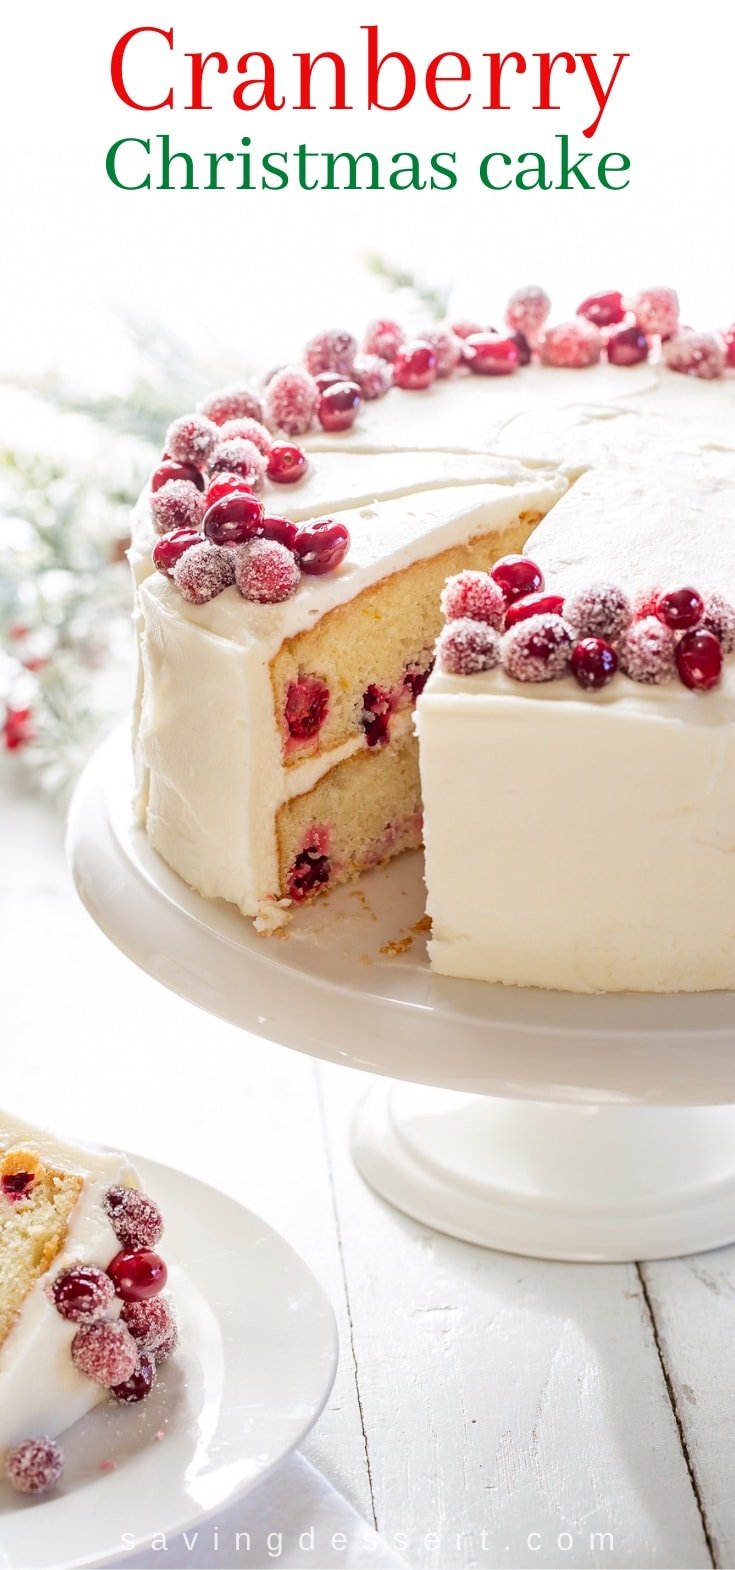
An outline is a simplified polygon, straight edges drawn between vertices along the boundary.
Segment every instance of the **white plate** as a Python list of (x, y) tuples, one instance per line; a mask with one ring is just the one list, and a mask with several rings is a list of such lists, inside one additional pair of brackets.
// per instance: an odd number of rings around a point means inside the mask
[(183, 1335), (180, 1350), (164, 1367), (152, 1395), (138, 1407), (99, 1406), (61, 1439), (67, 1461), (62, 1486), (43, 1500), (32, 1501), (16, 1496), (7, 1484), (0, 1485), (0, 1567), (4, 1570), (53, 1570), (104, 1564), (150, 1542), (159, 1531), (171, 1538), (253, 1487), (303, 1440), (325, 1405), (337, 1367), (337, 1336), (331, 1305), (303, 1262), (280, 1236), (238, 1202), (189, 1176), (135, 1157), (145, 1188), (154, 1194), (167, 1218), (166, 1249), (177, 1262), (169, 1275)]

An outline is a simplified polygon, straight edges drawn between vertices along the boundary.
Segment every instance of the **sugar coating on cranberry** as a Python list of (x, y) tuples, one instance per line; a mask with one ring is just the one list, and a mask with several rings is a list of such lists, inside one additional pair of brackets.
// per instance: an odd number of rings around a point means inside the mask
[(491, 569), (491, 577), (501, 588), (507, 605), (529, 594), (540, 592), (544, 587), (544, 578), (542, 570), (531, 558), (519, 555), (508, 555), (499, 559)]
[(452, 332), (461, 340), (465, 340), (470, 337), (479, 334), (488, 333), (494, 330), (474, 320), (470, 319), (462, 319), (451, 322)]
[(389, 319), (379, 319), (372, 322), (367, 328), (363, 342), (363, 349), (366, 354), (378, 357), (392, 363), (395, 359), (406, 337), (404, 330), (396, 321)]
[(179, 1335), (178, 1328), (175, 1323), (171, 1329), (154, 1348), (153, 1353), (157, 1367), (167, 1360), (177, 1349), (179, 1342)]
[(544, 365), (562, 368), (586, 368), (599, 362), (603, 346), (602, 336), (595, 324), (583, 317), (578, 317), (571, 321), (555, 325), (543, 331), (539, 339), (539, 356)]
[(235, 551), (235, 585), (245, 600), (261, 603), (279, 603), (291, 598), (297, 591), (301, 578), (301, 571), (293, 553), (278, 541), (256, 538)]
[(196, 529), (200, 526), (205, 510), (205, 502), (202, 493), (192, 482), (184, 480), (170, 480), (150, 496), (150, 508), (154, 527), (157, 533), (163, 535), (180, 528)]
[(663, 591), (660, 586), (652, 586), (636, 590), (632, 598), (632, 606), (633, 620), (640, 620), (655, 615), (657, 603)]
[(268, 459), (267, 472), (269, 479), (278, 484), (292, 484), (298, 482), (308, 471), (309, 461), (305, 452), (295, 444), (277, 443), (271, 447)]
[(371, 401), (384, 396), (393, 384), (393, 370), (391, 362), (377, 355), (366, 353), (358, 353), (353, 363), (351, 377), (359, 386), (363, 399)]
[(725, 347), (722, 339), (718, 334), (696, 332), (692, 330), (683, 330), (664, 340), (662, 347), (663, 357), (668, 368), (676, 372), (702, 379), (716, 379), (724, 371), (726, 362)]
[(319, 389), (309, 372), (297, 367), (285, 367), (275, 373), (268, 383), (264, 397), (265, 415), (268, 424), (283, 431), (291, 437), (307, 433), (314, 421), (319, 398)]
[(667, 626), (676, 631), (685, 631), (697, 626), (701, 620), (704, 609), (704, 600), (696, 589), (689, 587), (682, 587), (662, 593), (656, 602), (654, 614)]
[(426, 390), (433, 384), (437, 375), (437, 358), (434, 348), (430, 343), (420, 340), (413, 340), (403, 343), (396, 354), (394, 364), (394, 384), (404, 390)]
[(546, 682), (557, 678), (565, 673), (569, 665), (573, 643), (571, 631), (563, 619), (555, 614), (541, 614), (518, 623), (504, 634), (501, 645), (501, 659), (504, 671), (515, 680), (528, 683)]
[(681, 682), (693, 691), (708, 691), (718, 684), (721, 678), (723, 659), (723, 653), (719, 641), (711, 631), (698, 627), (685, 633), (676, 647), (676, 663)]
[(357, 349), (356, 339), (347, 330), (333, 329), (316, 335), (307, 343), (304, 353), (304, 364), (313, 377), (322, 372), (335, 372), (344, 376), (348, 375), (351, 371)]
[(297, 741), (311, 740), (318, 732), (326, 720), (330, 704), (330, 693), (328, 685), (318, 677), (303, 675), (289, 685), (284, 711), (286, 723), (290, 736)]
[(165, 452), (178, 462), (193, 464), (199, 468), (205, 468), (218, 438), (218, 431), (213, 421), (201, 413), (195, 413), (182, 416), (172, 422), (168, 427), (165, 438)]
[(149, 1352), (141, 1351), (136, 1367), (131, 1375), (122, 1383), (111, 1387), (111, 1396), (121, 1404), (136, 1404), (148, 1397), (156, 1381), (156, 1361)]
[(252, 441), (241, 437), (230, 437), (219, 442), (213, 451), (210, 463), (210, 474), (215, 475), (219, 473), (236, 474), (252, 489), (256, 489), (261, 485), (267, 469), (267, 457)]
[(448, 323), (433, 324), (420, 334), (421, 339), (429, 343), (434, 350), (436, 357), (437, 376), (442, 379), (452, 375), (462, 361), (462, 344)]
[(679, 319), (679, 300), (676, 291), (668, 287), (660, 286), (642, 290), (632, 298), (631, 306), (638, 322), (647, 334), (666, 338), (676, 332)]
[(716, 636), (721, 646), (724, 655), (728, 655), (735, 651), (735, 607), (720, 593), (715, 592), (705, 596), (701, 625)]
[(12, 1450), (5, 1460), (5, 1471), (8, 1481), (15, 1491), (28, 1495), (40, 1495), (49, 1491), (60, 1481), (64, 1468), (64, 1455), (58, 1444), (47, 1435), (23, 1441)]
[(81, 1324), (95, 1321), (108, 1314), (113, 1304), (115, 1295), (113, 1283), (104, 1271), (92, 1266), (81, 1265), (70, 1268), (57, 1276), (51, 1288), (54, 1305), (61, 1316), (68, 1321)]
[(161, 1295), (146, 1301), (125, 1303), (122, 1308), (121, 1317), (141, 1350), (152, 1351), (175, 1330), (176, 1323), (172, 1308), (166, 1297)]
[(669, 681), (674, 674), (676, 641), (674, 632), (653, 615), (633, 622), (620, 639), (617, 649), (621, 670), (632, 680), (639, 683), (658, 685)]
[(261, 421), (263, 417), (263, 406), (260, 397), (250, 387), (243, 385), (235, 385), (214, 391), (199, 402), (197, 410), (215, 424), (221, 426), (231, 419), (250, 418)]
[(271, 434), (261, 421), (247, 417), (243, 417), (226, 421), (221, 427), (221, 437), (222, 441), (238, 438), (251, 442), (266, 458), (271, 449), (273, 441)]
[(513, 329), (522, 333), (530, 345), (534, 345), (551, 309), (551, 301), (547, 293), (540, 287), (533, 284), (516, 289), (511, 295), (505, 310), (505, 321)]
[(596, 637), (583, 638), (574, 648), (570, 660), (572, 674), (580, 686), (586, 690), (599, 690), (611, 680), (618, 667), (618, 658), (614, 647), (604, 639)]
[(448, 579), (441, 595), (441, 609), (446, 620), (468, 619), (484, 622), (498, 631), (502, 628), (505, 609), (505, 598), (501, 588), (489, 574), (481, 571), (466, 570)]
[(649, 351), (648, 337), (637, 323), (627, 327), (621, 327), (611, 333), (606, 342), (606, 352), (608, 360), (611, 364), (627, 367), (647, 361)]
[(167, 1268), (162, 1258), (154, 1251), (144, 1248), (122, 1249), (108, 1265), (108, 1273), (112, 1280), (117, 1294), (124, 1302), (147, 1300), (161, 1292), (167, 1281)]
[(104, 1208), (118, 1240), (125, 1248), (153, 1248), (160, 1241), (164, 1227), (163, 1217), (157, 1205), (142, 1191), (129, 1186), (115, 1186), (108, 1190), (104, 1199)]
[(577, 315), (584, 317), (599, 328), (606, 328), (621, 323), (626, 315), (626, 311), (622, 295), (619, 291), (602, 291), (586, 297), (577, 308)]
[(102, 1320), (81, 1327), (74, 1337), (71, 1349), (72, 1360), (81, 1373), (94, 1382), (107, 1388), (122, 1383), (132, 1375), (138, 1360), (138, 1348), (126, 1325), (119, 1320)]
[(207, 603), (233, 584), (235, 576), (233, 557), (231, 552), (205, 539), (201, 543), (186, 551), (173, 568), (172, 577), (182, 597), (190, 603), (199, 604)]
[(606, 582), (597, 582), (565, 600), (565, 618), (578, 638), (601, 638), (612, 642), (621, 635), (632, 620), (632, 608), (629, 599), (619, 586)]
[(464, 676), (490, 670), (500, 663), (500, 638), (498, 632), (486, 622), (465, 617), (447, 623), (440, 634), (437, 646), (437, 657), (440, 669), (447, 674)]

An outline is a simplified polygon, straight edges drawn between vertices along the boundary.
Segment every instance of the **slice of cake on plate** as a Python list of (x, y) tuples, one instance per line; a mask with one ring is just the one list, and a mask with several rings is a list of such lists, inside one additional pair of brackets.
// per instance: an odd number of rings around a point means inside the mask
[(125, 1404), (143, 1400), (154, 1384), (157, 1364), (175, 1348), (175, 1319), (167, 1298), (159, 1295), (166, 1282), (166, 1266), (156, 1250), (164, 1226), (155, 1203), (142, 1193), (136, 1173), (124, 1156), (71, 1145), (0, 1110), (0, 1474), (22, 1493), (43, 1493), (60, 1479), (64, 1459), (56, 1440), (81, 1417), (108, 1397)]

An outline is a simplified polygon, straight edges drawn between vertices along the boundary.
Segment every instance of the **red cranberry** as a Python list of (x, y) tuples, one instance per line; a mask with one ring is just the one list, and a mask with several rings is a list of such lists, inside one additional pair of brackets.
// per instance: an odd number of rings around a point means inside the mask
[(521, 367), (525, 367), (531, 362), (532, 354), (531, 347), (526, 337), (522, 331), (518, 330), (509, 335), (517, 346), (519, 359), (518, 362)]
[(666, 592), (659, 597), (654, 613), (662, 623), (675, 631), (683, 631), (696, 627), (701, 620), (704, 610), (704, 602), (702, 596), (694, 588), (686, 587)]
[(134, 1250), (121, 1250), (114, 1258), (107, 1269), (118, 1296), (125, 1302), (142, 1301), (157, 1295), (165, 1286), (167, 1278), (167, 1268), (161, 1257), (150, 1249), (138, 1249)]
[(138, 1363), (134, 1371), (128, 1379), (121, 1383), (111, 1387), (111, 1394), (118, 1402), (126, 1404), (135, 1404), (145, 1399), (150, 1393), (156, 1381), (156, 1363), (150, 1353), (143, 1351), (140, 1355)]
[(174, 567), (184, 553), (194, 546), (202, 543), (202, 535), (196, 530), (182, 528), (160, 537), (153, 548), (152, 559), (157, 571), (170, 578)]
[(52, 1489), (62, 1476), (64, 1465), (63, 1453), (57, 1443), (46, 1435), (37, 1438), (25, 1440), (9, 1453), (5, 1462), (5, 1471), (9, 1482), (15, 1491), (29, 1495), (40, 1495)]
[(251, 488), (241, 475), (229, 472), (219, 474), (208, 485), (205, 497), (206, 508), (208, 509), (226, 496), (236, 493), (252, 494)]
[(407, 670), (403, 678), (403, 684), (415, 703), (423, 691), (433, 670), (434, 663), (433, 659), (425, 670)]
[(73, 1363), (87, 1378), (107, 1388), (122, 1383), (132, 1375), (138, 1360), (138, 1350), (135, 1342), (126, 1326), (120, 1320), (99, 1320), (93, 1323), (83, 1325), (77, 1332), (72, 1343), (71, 1354)]
[(601, 688), (611, 680), (618, 667), (618, 659), (614, 648), (603, 639), (592, 637), (583, 640), (576, 645), (571, 655), (571, 671), (579, 685), (586, 690), (596, 690)]
[(518, 622), (537, 614), (550, 614), (563, 615), (564, 609), (564, 597), (557, 594), (540, 592), (530, 594), (512, 602), (507, 609), (505, 617), (505, 628), (508, 629)]
[(121, 1313), (121, 1318), (133, 1336), (140, 1350), (155, 1351), (160, 1343), (175, 1331), (176, 1323), (170, 1304), (163, 1295), (143, 1302), (124, 1303)]
[(170, 459), (162, 462), (151, 475), (150, 485), (151, 491), (157, 491), (170, 480), (184, 480), (194, 484), (200, 491), (204, 491), (204, 478), (200, 470), (192, 464), (184, 463), (178, 463)]
[(20, 1171), (6, 1174), (2, 1177), (1, 1186), (2, 1192), (9, 1201), (17, 1203), (29, 1193), (34, 1183), (34, 1175), (27, 1172)]
[(606, 351), (609, 362), (619, 366), (629, 366), (643, 362), (648, 359), (649, 345), (646, 336), (641, 327), (635, 324), (628, 327), (623, 327), (611, 334), (607, 341)]
[(483, 333), (470, 336), (465, 342), (463, 356), (464, 362), (474, 374), (485, 375), (506, 375), (516, 370), (520, 363), (520, 351), (514, 335), (504, 336)]
[(280, 443), (271, 448), (268, 459), (267, 473), (270, 480), (276, 483), (285, 484), (291, 484), (300, 480), (308, 470), (308, 458), (305, 452), (296, 445)]
[(316, 735), (322, 726), (327, 716), (330, 696), (329, 687), (317, 677), (303, 676), (289, 685), (284, 712), (289, 732), (292, 738), (299, 741), (309, 739)]
[(78, 1266), (59, 1275), (53, 1283), (52, 1294), (55, 1307), (64, 1319), (78, 1323), (90, 1322), (103, 1317), (110, 1311), (115, 1295), (112, 1281), (104, 1271), (91, 1266)]
[(229, 546), (244, 543), (254, 537), (266, 514), (263, 505), (254, 495), (243, 492), (233, 492), (212, 505), (205, 514), (203, 522), (204, 533), (212, 542), (222, 546)]
[(722, 647), (714, 634), (700, 627), (685, 633), (677, 647), (675, 657), (680, 680), (690, 689), (700, 691), (708, 691), (717, 685), (721, 676), (723, 661)]
[(509, 555), (498, 560), (491, 569), (491, 576), (503, 591), (507, 606), (528, 594), (540, 592), (544, 587), (544, 577), (540, 568), (529, 558), (519, 555)]
[(255, 531), (255, 537), (277, 542), (283, 545), (291, 552), (295, 552), (299, 526), (288, 519), (276, 516), (267, 515)]
[(256, 537), (235, 551), (235, 584), (242, 597), (251, 602), (265, 604), (280, 603), (290, 598), (297, 592), (301, 579), (300, 567), (292, 551), (273, 538)]
[(162, 1215), (157, 1205), (140, 1190), (129, 1186), (117, 1186), (108, 1190), (104, 1199), (104, 1208), (119, 1241), (126, 1249), (143, 1248), (153, 1248), (160, 1241), (164, 1226)]
[(577, 314), (587, 319), (600, 329), (617, 324), (623, 321), (626, 313), (622, 295), (619, 291), (608, 291), (594, 294), (586, 298), (577, 309)]
[(296, 902), (302, 901), (329, 881), (331, 874), (331, 865), (328, 857), (324, 855), (314, 855), (308, 851), (303, 851), (295, 860), (288, 878), (288, 891), (291, 898)]
[(370, 684), (362, 696), (362, 724), (368, 746), (373, 747), (387, 743), (389, 739), (389, 722), (394, 709), (394, 705), (391, 693), (375, 684)]
[(401, 345), (397, 352), (394, 364), (394, 384), (405, 390), (423, 390), (429, 388), (437, 378), (437, 355), (431, 344), (422, 340), (413, 340)]
[(153, 1353), (157, 1367), (171, 1356), (176, 1351), (179, 1341), (179, 1336), (178, 1329), (175, 1322), (169, 1331), (155, 1347)]
[(722, 335), (724, 339), (726, 363), (729, 367), (735, 367), (735, 322)]
[(344, 524), (328, 518), (308, 523), (299, 528), (295, 541), (294, 548), (304, 574), (311, 575), (322, 575), (335, 570), (342, 562), (347, 554), (350, 543), (349, 532)]
[(322, 391), (317, 410), (318, 418), (322, 428), (328, 431), (342, 431), (348, 429), (354, 424), (362, 403), (362, 395), (359, 387), (355, 382), (342, 380)]

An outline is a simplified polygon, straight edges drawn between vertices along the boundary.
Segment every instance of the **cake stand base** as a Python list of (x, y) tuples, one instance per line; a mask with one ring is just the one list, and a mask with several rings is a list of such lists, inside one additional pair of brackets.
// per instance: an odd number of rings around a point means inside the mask
[(386, 1200), (415, 1219), (463, 1240), (516, 1254), (579, 1262), (618, 1262), (679, 1256), (723, 1245), (735, 1240), (735, 1107), (663, 1108), (542, 1103), (471, 1095), (402, 1083), (372, 1088), (359, 1107), (352, 1130), (353, 1154), (362, 1176)]

